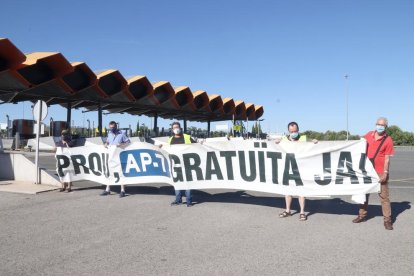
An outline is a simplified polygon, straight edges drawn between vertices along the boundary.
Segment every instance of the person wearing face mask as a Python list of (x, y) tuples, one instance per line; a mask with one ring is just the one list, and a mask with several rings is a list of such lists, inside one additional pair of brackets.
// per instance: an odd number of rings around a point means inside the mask
[[(104, 144), (105, 147), (112, 145), (120, 147), (124, 146), (130, 143), (130, 141), (128, 137), (121, 131), (117, 128), (117, 124), (114, 120), (109, 123), (109, 129), (106, 142)], [(110, 185), (107, 185), (105, 190), (101, 193), (101, 196), (105, 196), (110, 195)], [(124, 185), (121, 185), (121, 191), (119, 195), (120, 198), (125, 197), (125, 189)]]
[[(280, 139), (276, 140), (277, 144), (281, 142), (282, 141), (299, 142), (304, 142), (308, 141), (306, 135), (301, 135), (299, 132), (299, 127), (297, 123), (295, 122), (290, 122), (288, 125), (288, 130), (289, 134), (285, 136), (280, 140)], [(284, 218), (292, 216), (291, 209), (290, 209), (292, 201), (292, 196), (290, 195), (285, 195), (286, 210), (279, 214), (279, 218)], [(301, 196), (298, 197), (300, 207), (300, 211), (299, 220), (301, 221), (305, 221), (307, 220), (307, 216), (305, 213), (305, 197)], [(319, 140), (313, 139), (312, 142), (316, 144)]]
[[(70, 132), (67, 130), (62, 130), (61, 135), (61, 139), (56, 145), (56, 147), (61, 147), (68, 148), (73, 147), (75, 143), (73, 141)], [(72, 182), (63, 182), (62, 184), (62, 188), (58, 191), (63, 192), (65, 191), (69, 193), (72, 191)]]
[[(179, 144), (188, 144), (195, 143), (195, 142), (191, 137), (191, 136), (182, 132), (181, 126), (179, 122), (175, 122), (172, 124), (172, 128), (173, 136), (169, 137), (168, 144), (172, 145)], [(182, 190), (175, 190), (175, 200), (171, 203), (171, 207), (172, 206), (180, 205), (182, 202)], [(191, 190), (189, 189), (185, 191), (186, 199), (186, 203), (187, 207), (191, 207), (193, 205), (192, 200)]]
[[(375, 131), (369, 131), (364, 137), (367, 143), (367, 157), (373, 164), (374, 168), (379, 176), (381, 185), (380, 191), (379, 195), (382, 207), (382, 211), (384, 219), (384, 226), (386, 230), (393, 230), (393, 227), (391, 215), (391, 206), (389, 198), (389, 189), (388, 184), (389, 176), (390, 158), (394, 153), (394, 147), (392, 138), (386, 134), (386, 130), (388, 126), (388, 119), (381, 117), (377, 119)], [(359, 206), (359, 216), (353, 220), (353, 223), (360, 223), (366, 221), (369, 195), (367, 193), (365, 203)]]

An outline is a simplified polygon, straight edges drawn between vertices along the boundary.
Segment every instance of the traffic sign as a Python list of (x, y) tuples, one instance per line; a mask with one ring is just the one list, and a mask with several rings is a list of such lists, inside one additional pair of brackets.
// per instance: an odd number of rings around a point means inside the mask
[(47, 116), (48, 112), (48, 110), (46, 102), (39, 100), (38, 100), (34, 106), (33, 109), (33, 114), (34, 118), (36, 121), (40, 121), (44, 120)]

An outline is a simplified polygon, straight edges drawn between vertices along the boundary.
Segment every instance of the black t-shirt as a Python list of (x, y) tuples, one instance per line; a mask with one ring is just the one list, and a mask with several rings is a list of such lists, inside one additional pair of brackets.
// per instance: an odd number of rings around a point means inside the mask
[[(175, 144), (185, 144), (184, 136), (183, 135), (181, 136), (177, 138), (178, 137), (173, 136), (170, 144), (172, 145)], [(191, 143), (195, 143), (195, 141), (191, 138), (190, 137)]]
[[(73, 140), (69, 137), (64, 137), (66, 138), (61, 138), (61, 140), (56, 143), (56, 146), (59, 147), (73, 147), (75, 144)], [(62, 143), (64, 142), (62, 141), (66, 141), (67, 143), (67, 145)]]

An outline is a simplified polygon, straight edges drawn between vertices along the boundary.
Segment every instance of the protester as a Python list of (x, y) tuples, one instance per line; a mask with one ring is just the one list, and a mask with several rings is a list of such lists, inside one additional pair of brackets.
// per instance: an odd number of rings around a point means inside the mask
[[(57, 147), (65, 147), (69, 148), (74, 146), (74, 143), (71, 136), (70, 132), (67, 130), (62, 130), (61, 135), (61, 139), (56, 144)], [(58, 191), (62, 192), (67, 191), (68, 193), (72, 191), (71, 186), (72, 188), (72, 182), (62, 182), (62, 188)]]
[[(107, 135), (107, 139), (104, 145), (106, 147), (114, 145), (114, 146), (121, 147), (126, 145), (130, 143), (130, 141), (128, 137), (121, 131), (117, 128), (117, 124), (114, 120), (109, 123), (109, 130)], [(101, 193), (101, 196), (105, 196), (110, 195), (110, 185), (107, 185), (105, 190)], [(121, 186), (121, 190), (119, 196), (120, 198), (125, 197), (125, 189), (124, 185), (119, 185)]]
[[(290, 122), (288, 125), (288, 130), (289, 134), (281, 139), (282, 140), (278, 139), (276, 141), (277, 144), (281, 142), (281, 141), (300, 142), (304, 142), (308, 141), (306, 135), (301, 135), (299, 132), (299, 127), (297, 123), (295, 122)], [(279, 214), (280, 219), (281, 218), (285, 218), (291, 216), (292, 216), (291, 209), (290, 209), (292, 201), (292, 196), (290, 195), (285, 195), (286, 210)], [(307, 220), (307, 216), (305, 213), (305, 197), (299, 195), (298, 199), (300, 207), (300, 211), (299, 220), (301, 221), (305, 221)], [(312, 142), (316, 144), (319, 140), (313, 139)]]
[[(392, 138), (387, 135), (388, 120), (383, 117), (377, 118), (376, 126), (376, 130), (368, 132), (364, 137), (367, 142), (367, 156), (373, 163), (375, 170), (379, 176), (379, 181), (381, 185), (379, 196), (381, 201), (383, 217), (384, 217), (384, 226), (386, 230), (393, 230), (393, 227), (391, 215), (391, 206), (389, 198), (389, 189), (388, 184), (389, 176), (390, 158), (394, 153), (394, 147)], [(353, 220), (353, 223), (360, 223), (366, 221), (369, 196), (367, 193), (365, 202), (359, 206), (359, 216)]]
[[(181, 126), (179, 122), (174, 122), (172, 125), (172, 129), (173, 135), (169, 138), (168, 143), (168, 144), (172, 145), (177, 144), (188, 144), (195, 143), (195, 142), (191, 137), (190, 135), (186, 134), (184, 134), (181, 128)], [(182, 190), (175, 190), (175, 200), (171, 203), (171, 207), (172, 206), (180, 205), (182, 202)], [(192, 200), (191, 190), (187, 189), (185, 192), (186, 198), (186, 203), (187, 207), (191, 207), (193, 205)]]

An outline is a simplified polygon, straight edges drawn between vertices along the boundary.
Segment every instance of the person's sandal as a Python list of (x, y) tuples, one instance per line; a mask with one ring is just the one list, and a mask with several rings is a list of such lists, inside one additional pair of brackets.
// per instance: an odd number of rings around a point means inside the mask
[(281, 218), (285, 218), (293, 215), (289, 212), (285, 211), (283, 211), (283, 212), (279, 214), (280, 219)]
[(66, 190), (67, 186), (67, 184), (65, 183), (63, 183), (63, 187), (58, 191), (60, 192), (64, 192)]
[(301, 221), (306, 221), (307, 219), (307, 218), (306, 214), (300, 214), (299, 219)]

